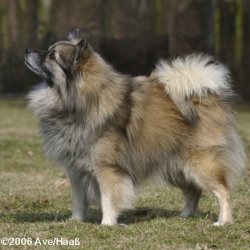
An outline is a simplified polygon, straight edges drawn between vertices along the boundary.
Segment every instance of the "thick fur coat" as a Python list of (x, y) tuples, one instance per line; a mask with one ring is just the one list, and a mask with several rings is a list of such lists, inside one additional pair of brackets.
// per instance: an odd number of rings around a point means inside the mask
[(73, 218), (83, 220), (87, 217), (88, 207), (96, 201), (100, 200), (103, 214), (102, 224), (115, 225), (122, 210), (132, 208), (138, 187), (146, 181), (156, 179), (174, 185), (182, 190), (186, 200), (184, 208), (181, 214), (183, 217), (194, 216), (197, 212), (199, 200), (203, 190), (212, 192), (218, 200), (220, 207), (219, 217), (215, 225), (231, 224), (233, 220), (229, 202), (230, 191), (236, 178), (243, 173), (245, 156), (243, 146), (236, 129), (232, 110), (229, 103), (233, 100), (234, 95), (231, 89), (228, 70), (210, 57), (203, 55), (192, 55), (170, 61), (161, 60), (150, 76), (131, 77), (118, 73), (95, 52), (84, 39), (80, 40), (77, 32), (70, 35), (69, 41), (58, 42), (45, 51), (26, 49), (25, 60), (28, 67), (43, 78), (44, 82), (32, 90), (29, 95), (29, 106), (40, 120), (41, 130), (44, 137), (44, 149), (47, 156), (57, 162), (66, 170), (72, 186)]

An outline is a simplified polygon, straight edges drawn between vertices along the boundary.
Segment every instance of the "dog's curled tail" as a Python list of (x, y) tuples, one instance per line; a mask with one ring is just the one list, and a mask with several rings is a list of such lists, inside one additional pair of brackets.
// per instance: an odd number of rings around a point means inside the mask
[(209, 93), (217, 95), (222, 101), (230, 100), (234, 95), (231, 89), (229, 71), (225, 66), (215, 61), (213, 57), (200, 54), (193, 54), (185, 57), (180, 57), (170, 61), (160, 60), (157, 65), (153, 73), (154, 77), (156, 77), (157, 81), (164, 85), (166, 93), (169, 95), (189, 123), (196, 123), (198, 117), (197, 112), (191, 98), (196, 97), (200, 99), (207, 96)]

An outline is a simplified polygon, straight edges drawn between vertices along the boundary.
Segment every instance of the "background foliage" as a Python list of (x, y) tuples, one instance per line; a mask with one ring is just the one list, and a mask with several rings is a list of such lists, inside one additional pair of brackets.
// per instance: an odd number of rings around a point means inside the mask
[(99, 52), (119, 70), (126, 73), (136, 74), (149, 74), (155, 63), (157, 58), (181, 55), (194, 52), (203, 52), (213, 54), (230, 67), (232, 72), (236, 90), (246, 99), (250, 99), (250, 87), (248, 83), (250, 79), (249, 61), (250, 53), (250, 0), (128, 0), (124, 1), (108, 0), (76, 0), (72, 1), (54, 0), (0, 0), (0, 93), (4, 94), (25, 92), (35, 83), (39, 80), (23, 65), (23, 52), (26, 47), (32, 47), (45, 49), (56, 40), (65, 38), (68, 32), (78, 26), (83, 34)]

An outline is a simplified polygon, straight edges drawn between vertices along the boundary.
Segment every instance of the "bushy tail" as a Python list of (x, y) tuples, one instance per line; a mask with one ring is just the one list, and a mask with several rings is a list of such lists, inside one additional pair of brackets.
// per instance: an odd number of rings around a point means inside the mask
[(215, 61), (213, 57), (200, 54), (193, 54), (185, 57), (180, 57), (172, 61), (167, 61), (163, 60), (159, 61), (153, 74), (157, 79), (157, 81), (165, 85), (165, 91), (172, 99), (183, 115), (191, 123), (195, 123), (198, 117), (196, 110), (191, 100), (192, 97), (202, 98), (207, 96), (210, 93), (214, 94), (224, 100), (229, 99), (234, 95), (231, 89), (229, 72), (225, 66)]

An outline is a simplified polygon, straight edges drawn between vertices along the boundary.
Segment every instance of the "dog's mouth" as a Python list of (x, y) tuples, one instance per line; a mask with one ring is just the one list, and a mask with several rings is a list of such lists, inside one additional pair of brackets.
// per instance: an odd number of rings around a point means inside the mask
[(41, 69), (40, 71), (39, 66), (37, 62), (37, 55), (34, 54), (35, 50), (31, 48), (27, 48), (25, 51), (24, 57), (24, 61), (27, 67), (32, 71), (40, 76), (41, 76)]
[(25, 63), (28, 68), (35, 73), (40, 76), (41, 76), (41, 71), (40, 71), (36, 68), (29, 62), (27, 58), (25, 58)]
[(30, 53), (25, 53), (24, 58), (24, 62), (27, 67), (34, 73), (40, 77), (46, 82), (48, 86), (52, 87), (53, 83), (52, 78), (53, 78), (51, 73), (44, 68), (42, 64), (39, 63), (39, 59), (37, 63), (36, 57), (35, 59)]
[(24, 57), (24, 62), (27, 67), (36, 74), (41, 77), (43, 77), (43, 74), (41, 70), (37, 66), (34, 62), (32, 63), (31, 63), (27, 53), (26, 53)]
[(33, 66), (31, 65), (26, 57), (26, 54), (24, 60), (24, 61), (27, 67), (31, 69), (33, 69)]

